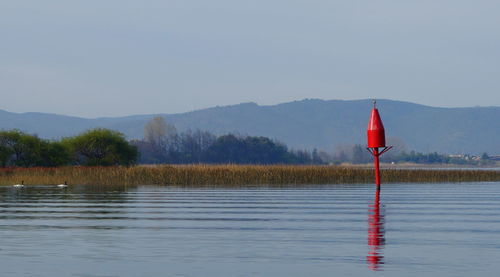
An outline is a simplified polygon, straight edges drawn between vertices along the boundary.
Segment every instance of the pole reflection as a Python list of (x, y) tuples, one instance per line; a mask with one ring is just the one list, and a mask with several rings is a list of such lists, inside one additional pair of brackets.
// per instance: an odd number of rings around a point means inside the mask
[(369, 205), (368, 228), (368, 243), (369, 251), (367, 257), (367, 262), (369, 269), (376, 271), (382, 270), (383, 260), (384, 257), (382, 251), (384, 247), (385, 243), (385, 239), (384, 218), (383, 210), (380, 209), (380, 189), (376, 189), (375, 198), (374, 203)]

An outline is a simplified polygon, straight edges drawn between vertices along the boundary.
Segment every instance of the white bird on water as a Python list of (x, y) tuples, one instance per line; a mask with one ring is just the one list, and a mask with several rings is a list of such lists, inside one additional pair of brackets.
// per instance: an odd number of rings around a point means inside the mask
[(14, 184), (13, 187), (18, 188), (24, 187), (24, 181), (22, 181), (21, 184)]
[(58, 184), (57, 187), (61, 188), (65, 188), (69, 185), (67, 185), (67, 181), (65, 181), (64, 184)]

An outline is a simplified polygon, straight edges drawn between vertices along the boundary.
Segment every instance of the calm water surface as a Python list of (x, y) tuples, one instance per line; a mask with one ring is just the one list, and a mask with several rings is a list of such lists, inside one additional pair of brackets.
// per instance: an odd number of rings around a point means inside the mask
[(76, 186), (63, 189), (42, 186), (17, 189), (10, 187), (0, 187), (0, 276), (357, 276), (423, 276), (492, 276), (500, 270), (500, 183), (467, 183), (463, 184), (385, 184), (379, 196), (371, 185), (313, 186), (278, 188), (196, 189), (153, 187), (138, 187), (123, 189)]

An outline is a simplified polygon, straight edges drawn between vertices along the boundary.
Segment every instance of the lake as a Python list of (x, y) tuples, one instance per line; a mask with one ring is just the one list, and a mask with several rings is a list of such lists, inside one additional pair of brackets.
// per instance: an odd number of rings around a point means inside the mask
[(459, 184), (384, 184), (379, 195), (372, 185), (338, 185), (237, 188), (175, 188), (144, 186), (126, 188), (83, 186), (74, 186), (64, 189), (48, 186), (37, 186), (18, 189), (11, 187), (0, 187), (0, 263), (2, 276), (358, 276), (370, 275), (379, 276), (492, 276), (500, 270), (500, 183), (463, 183)]

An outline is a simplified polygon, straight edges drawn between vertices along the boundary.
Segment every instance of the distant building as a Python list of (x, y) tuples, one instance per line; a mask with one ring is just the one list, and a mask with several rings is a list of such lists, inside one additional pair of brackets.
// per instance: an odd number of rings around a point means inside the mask
[(480, 161), (481, 159), (481, 157), (479, 156), (471, 156), (471, 159), (474, 161)]
[(489, 160), (498, 161), (500, 161), (500, 155), (491, 155), (493, 156), (489, 156)]

